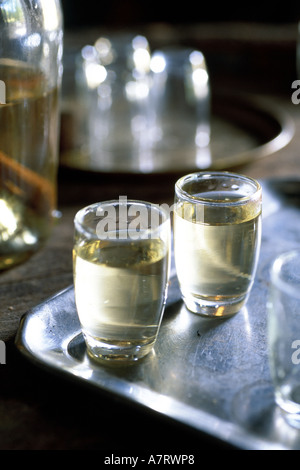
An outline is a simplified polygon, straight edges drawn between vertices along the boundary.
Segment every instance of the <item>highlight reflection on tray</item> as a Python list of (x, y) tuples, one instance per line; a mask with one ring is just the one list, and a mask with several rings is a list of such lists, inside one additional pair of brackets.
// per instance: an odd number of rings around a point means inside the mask
[[(256, 279), (247, 306), (233, 317), (226, 320), (214, 320), (202, 318), (186, 310), (179, 298), (176, 278), (172, 278), (170, 293), (160, 332), (153, 353), (136, 364), (126, 367), (97, 366), (87, 356), (77, 317), (72, 286), (30, 311), (23, 317), (16, 340), (17, 347), (30, 359), (41, 366), (56, 370), (96, 387), (100, 391), (110, 392), (133, 403), (176, 420), (240, 448), (253, 449), (263, 449), (300, 448), (300, 434), (289, 428), (280, 415), (273, 398), (273, 388), (269, 373), (266, 336), (266, 299), (270, 264), (277, 253), (299, 246), (300, 220), (299, 213), (300, 181), (262, 182), (264, 196), (262, 249)], [(292, 183), (294, 190), (292, 200), (288, 191)]]

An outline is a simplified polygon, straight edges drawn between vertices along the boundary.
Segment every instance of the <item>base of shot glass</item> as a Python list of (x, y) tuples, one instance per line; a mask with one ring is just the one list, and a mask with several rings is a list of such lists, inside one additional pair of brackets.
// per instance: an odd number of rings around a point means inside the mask
[(140, 360), (150, 353), (155, 343), (155, 339), (143, 344), (138, 343), (134, 341), (115, 341), (107, 342), (102, 339), (93, 337), (85, 332), (84, 335), (88, 356), (93, 360), (104, 363), (103, 361), (116, 363), (133, 362)]
[[(286, 397), (279, 391), (275, 391), (275, 400), (281, 411), (284, 419), (289, 425), (297, 429), (300, 429), (300, 385), (293, 389), (292, 394), (290, 398)], [(293, 401), (297, 399), (297, 402)]]
[(185, 295), (183, 292), (182, 296), (184, 303), (188, 310), (199, 315), (209, 318), (224, 318), (229, 317), (236, 314), (242, 309), (245, 304), (247, 299), (247, 294), (239, 297), (223, 299), (210, 299), (204, 298), (198, 295), (196, 296), (191, 294)]

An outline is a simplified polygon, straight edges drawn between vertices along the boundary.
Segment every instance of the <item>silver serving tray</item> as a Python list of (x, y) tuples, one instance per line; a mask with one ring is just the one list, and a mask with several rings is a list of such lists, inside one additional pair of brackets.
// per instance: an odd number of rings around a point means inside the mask
[(225, 320), (208, 320), (189, 312), (181, 303), (176, 276), (173, 268), (167, 305), (158, 338), (153, 351), (143, 360), (130, 366), (114, 367), (93, 363), (87, 356), (75, 306), (73, 285), (23, 315), (16, 338), (16, 345), (23, 354), (36, 364), (61, 373), (94, 387), (100, 392), (107, 392), (154, 412), (166, 416), (216, 439), (243, 449), (300, 449), (300, 432), (288, 426), (274, 402), (273, 386), (270, 377), (268, 362), (266, 330), (266, 306), (270, 264), (277, 253), (300, 246), (300, 180), (277, 180), (263, 182), (263, 225), (262, 248), (255, 282), (247, 306), (232, 318)]
[(134, 156), (127, 150), (125, 144), (120, 145), (120, 150), (108, 158), (99, 154), (92, 156), (86, 149), (86, 145), (75, 143), (81, 132), (78, 128), (78, 105), (74, 96), (71, 110), (63, 106), (61, 118), (61, 126), (60, 163), (63, 168), (73, 169), (90, 172), (116, 173), (125, 174), (131, 173), (156, 174), (170, 172), (184, 172), (207, 169), (222, 170), (264, 158), (285, 147), (291, 140), (294, 134), (295, 128), (292, 118), (281, 106), (276, 105), (270, 100), (252, 95), (233, 93), (229, 94), (217, 93), (212, 100), (211, 124), (211, 139), (210, 146), (206, 148), (195, 158), (195, 149), (178, 144), (177, 149), (169, 149), (169, 151), (160, 151), (155, 148), (150, 156)]

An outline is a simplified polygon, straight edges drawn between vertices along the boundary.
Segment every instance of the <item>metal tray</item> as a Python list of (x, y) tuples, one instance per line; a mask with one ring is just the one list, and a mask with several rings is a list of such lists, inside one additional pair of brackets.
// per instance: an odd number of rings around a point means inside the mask
[(181, 303), (176, 276), (173, 269), (168, 302), (155, 348), (144, 360), (130, 366), (114, 367), (94, 364), (87, 356), (77, 317), (72, 286), (33, 309), (23, 316), (16, 338), (16, 345), (22, 353), (36, 364), (59, 372), (96, 388), (100, 392), (110, 393), (123, 398), (127, 402), (168, 417), (219, 440), (243, 449), (300, 449), (300, 432), (288, 426), (274, 402), (273, 387), (269, 374), (266, 332), (266, 305), (270, 263), (279, 252), (300, 246), (300, 180), (275, 180), (263, 182), (263, 225), (262, 248), (255, 282), (247, 306), (228, 320), (207, 320), (189, 312)]
[(101, 154), (93, 157), (85, 150), (87, 146), (77, 141), (81, 132), (78, 128), (78, 106), (73, 110), (63, 106), (62, 113), (61, 126), (60, 163), (63, 168), (92, 172), (109, 173), (156, 174), (170, 172), (192, 171), (198, 169), (225, 169), (263, 158), (285, 147), (290, 141), (294, 134), (294, 124), (292, 119), (281, 106), (275, 104), (269, 99), (246, 94), (230, 93), (217, 93), (213, 95), (211, 119), (211, 140), (209, 148), (204, 148), (195, 161), (195, 149), (178, 145), (177, 149), (162, 153), (155, 151), (146, 157), (133, 157), (123, 145), (120, 155), (111, 155), (109, 159), (102, 158)]

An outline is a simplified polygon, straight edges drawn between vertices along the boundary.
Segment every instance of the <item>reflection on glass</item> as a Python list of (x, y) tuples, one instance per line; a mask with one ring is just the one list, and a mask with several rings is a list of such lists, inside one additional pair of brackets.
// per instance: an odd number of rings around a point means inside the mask
[(196, 164), (198, 168), (205, 168), (210, 165), (211, 158), (209, 146), (210, 140), (210, 100), (209, 77), (204, 56), (201, 51), (174, 47), (164, 50), (156, 51), (152, 56), (150, 66), (152, 75), (151, 94), (151, 101), (153, 114), (152, 139), (152, 146), (155, 151), (160, 153), (162, 158), (175, 158), (176, 153), (180, 152), (179, 158), (184, 158), (190, 160), (192, 166)]
[(93, 46), (88, 45), (83, 48), (78, 61), (77, 78), (81, 92), (83, 113), (87, 116), (85, 125), (88, 138), (88, 149), (86, 149), (90, 159), (94, 160), (101, 169), (109, 168), (112, 164), (116, 166), (124, 164), (124, 158), (129, 155), (131, 159), (140, 166), (147, 165), (148, 156), (147, 151), (148, 146), (147, 133), (149, 126), (148, 104), (150, 83), (149, 76), (151, 55), (148, 41), (144, 36), (136, 35), (121, 35), (110, 38), (99, 37)]
[(55, 31), (58, 27), (60, 23), (61, 19), (61, 13), (59, 8), (59, 4), (57, 1), (49, 2), (49, 0), (40, 0), (40, 1), (42, 8), (43, 13), (44, 27), (46, 31)]
[(1, 8), (1, 12), (3, 19), (3, 23), (11, 25), (12, 27), (10, 32), (11, 36), (17, 38), (17, 37), (26, 35), (27, 29), (24, 11), (24, 7), (20, 0), (16, 0), (13, 2), (2, 2)]

